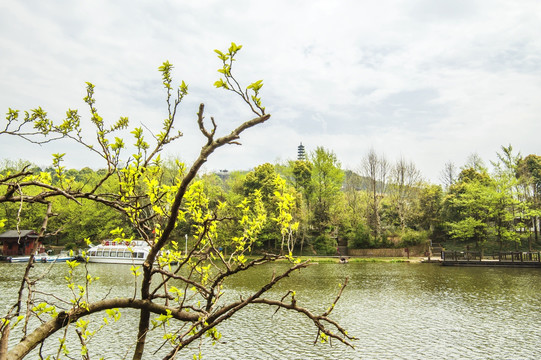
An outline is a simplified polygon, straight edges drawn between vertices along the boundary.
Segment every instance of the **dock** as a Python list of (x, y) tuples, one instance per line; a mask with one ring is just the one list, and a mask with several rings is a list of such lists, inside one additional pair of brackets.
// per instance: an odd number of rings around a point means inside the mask
[(444, 266), (480, 266), (503, 267), (518, 267), (541, 268), (541, 252), (499, 252), (487, 255), (480, 252), (460, 251), (442, 251), (441, 264)]

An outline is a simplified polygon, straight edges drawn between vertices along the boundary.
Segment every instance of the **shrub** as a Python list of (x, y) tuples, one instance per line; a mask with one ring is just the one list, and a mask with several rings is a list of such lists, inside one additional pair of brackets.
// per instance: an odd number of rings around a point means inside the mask
[(64, 248), (66, 249), (64, 250), (72, 250), (76, 249), (76, 244), (72, 242), (70, 242), (66, 244)]
[(374, 245), (371, 239), (369, 230), (364, 224), (360, 223), (356, 227), (350, 234), (348, 241), (348, 248), (370, 248)]
[(327, 234), (322, 234), (314, 238), (313, 245), (318, 254), (327, 255), (335, 255), (337, 252), (337, 244), (336, 240), (332, 238)]
[(428, 239), (428, 233), (425, 231), (417, 231), (410, 229), (406, 229), (402, 236), (401, 242), (401, 246), (405, 247), (418, 245), (422, 243)]

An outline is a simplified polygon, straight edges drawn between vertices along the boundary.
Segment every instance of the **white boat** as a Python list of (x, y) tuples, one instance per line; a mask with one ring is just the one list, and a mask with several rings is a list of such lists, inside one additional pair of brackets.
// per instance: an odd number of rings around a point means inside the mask
[(61, 252), (61, 253), (57, 255), (43, 254), (39, 254), (35, 256), (35, 261), (38, 262), (46, 263), (59, 262), (65, 262), (69, 260), (73, 260), (75, 258), (74, 256), (70, 256), (69, 253), (63, 252)]
[[(34, 254), (34, 262), (48, 263), (57, 262), (65, 262), (74, 258), (74, 257), (66, 253), (62, 253), (58, 255), (52, 255), (45, 253)], [(30, 256), (20, 256), (18, 257), (7, 257), (8, 261), (12, 263), (24, 263), (29, 262)]]
[(26, 263), (29, 261), (30, 257), (31, 256), (19, 256), (15, 257), (7, 257), (8, 262), (13, 263)]
[(127, 264), (138, 265), (142, 265), (144, 262), (150, 250), (150, 246), (144, 241), (140, 240), (136, 240), (129, 242), (118, 242), (111, 240), (105, 240), (99, 245), (91, 247), (87, 252), (88, 262), (95, 263)]

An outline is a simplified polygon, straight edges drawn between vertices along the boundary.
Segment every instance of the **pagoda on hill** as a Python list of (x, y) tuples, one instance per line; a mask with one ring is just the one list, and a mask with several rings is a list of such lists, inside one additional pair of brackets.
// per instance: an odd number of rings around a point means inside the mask
[(306, 161), (306, 157), (305, 148), (302, 144), (302, 141), (298, 147), (298, 157), (297, 159), (301, 161)]

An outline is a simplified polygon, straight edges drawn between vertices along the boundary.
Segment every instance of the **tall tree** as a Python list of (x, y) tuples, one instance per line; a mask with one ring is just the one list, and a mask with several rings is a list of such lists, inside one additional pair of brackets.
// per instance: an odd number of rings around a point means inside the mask
[(294, 177), (294, 185), (297, 191), (303, 192), (305, 198), (308, 199), (311, 192), (312, 165), (309, 161), (297, 160), (292, 162), (292, 170)]
[(343, 190), (351, 224), (353, 228), (356, 228), (358, 224), (365, 223), (366, 203), (366, 192), (362, 191), (363, 187), (364, 179), (356, 173), (346, 169), (345, 174), (344, 188)]
[(385, 195), (386, 191), (389, 172), (389, 164), (385, 157), (377, 155), (374, 149), (370, 149), (368, 153), (363, 159), (361, 165), (361, 172), (363, 176), (365, 176), (367, 183), (366, 189), (370, 194), (370, 200), (368, 210), (368, 223), (371, 229), (375, 241), (381, 240), (382, 232), (382, 224), (381, 220), (382, 212), (382, 201)]
[[(243, 185), (244, 195), (248, 197), (260, 196), (267, 214), (271, 218), (275, 218), (279, 216), (283, 206), (287, 206), (288, 210), (292, 213), (296, 213), (296, 205), (291, 199), (296, 199), (296, 193), (293, 187), (289, 186), (285, 182), (275, 170), (275, 167), (268, 162), (257, 167), (246, 175)], [(268, 242), (268, 248), (277, 248), (277, 244), (281, 242), (281, 251), (284, 247), (283, 237), (278, 226), (268, 221), (260, 233), (258, 243)], [(296, 238), (292, 236), (290, 240), (294, 242)]]
[(294, 177), (294, 186), (298, 194), (296, 210), (298, 211), (296, 218), (299, 222), (300, 240), (300, 253), (303, 254), (304, 246), (308, 234), (309, 226), (309, 218), (311, 210), (311, 202), (310, 202), (312, 191), (312, 165), (309, 161), (303, 160), (295, 160), (289, 164)]
[(418, 208), (415, 212), (418, 216), (417, 223), (423, 230), (428, 230), (433, 237), (440, 236), (434, 232), (441, 229), (443, 220), (442, 216), (443, 194), (441, 186), (437, 185), (425, 185), (420, 188), (419, 196), (419, 200), (417, 203)]
[(534, 230), (535, 241), (539, 242), (539, 235), (541, 212), (541, 156), (532, 154), (530, 154), (525, 158), (520, 160), (517, 167), (517, 176), (523, 192), (522, 192), (524, 201), (528, 204), (529, 209), (523, 213), (526, 219), (529, 227), (531, 226)]
[(446, 190), (447, 190), (456, 182), (457, 176), (457, 169), (454, 163), (450, 161), (449, 161), (445, 163), (444, 167), (440, 173), (440, 179)]
[[(518, 245), (521, 240), (518, 231), (522, 227), (523, 223), (517, 223), (517, 219), (521, 217), (520, 214), (524, 208), (525, 204), (521, 204), (519, 200), (521, 197), (519, 184), (516, 176), (518, 167), (521, 157), (520, 153), (516, 155), (513, 154), (513, 147), (510, 145), (501, 147), (501, 152), (497, 153), (498, 160), (491, 163), (494, 169), (495, 191), (493, 199), (493, 206), (494, 226), (497, 240), (500, 245), (500, 251), (502, 250), (504, 243), (509, 242)], [(531, 251), (531, 241), (530, 246)]]
[(484, 246), (488, 240), (492, 230), (490, 223), (492, 220), (494, 210), (493, 205), (494, 181), (485, 171), (479, 172), (472, 168), (466, 168), (461, 172), (457, 183), (452, 186), (446, 198), (446, 203), (454, 215), (447, 223), (449, 230), (449, 234), (451, 238), (462, 241), (475, 241), (478, 249), (482, 251)]
[(344, 174), (341, 168), (341, 163), (339, 162), (335, 153), (322, 147), (317, 147), (310, 155), (310, 161), (312, 165), (311, 187), (312, 191), (313, 217), (312, 221), (314, 228), (318, 233), (323, 233), (334, 225), (331, 222), (333, 209), (341, 190)]
[(408, 217), (412, 215), (412, 211), (418, 194), (421, 183), (421, 174), (413, 162), (408, 162), (401, 157), (394, 165), (391, 170), (391, 179), (390, 194), (392, 205), (396, 208), (396, 212), (398, 216), (401, 230), (403, 231), (406, 229)]

